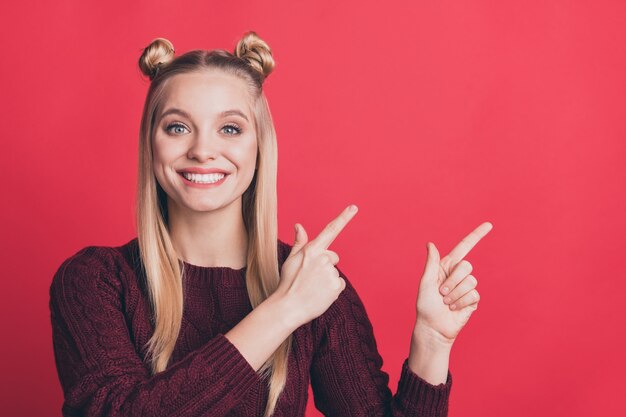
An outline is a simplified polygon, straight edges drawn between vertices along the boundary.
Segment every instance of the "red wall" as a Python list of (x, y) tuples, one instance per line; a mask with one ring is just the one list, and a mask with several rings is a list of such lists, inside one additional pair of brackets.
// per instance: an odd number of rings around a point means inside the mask
[[(622, 1), (452, 1), (360, 2), (356, 1), (280, 2), (272, 5), (248, 2), (84, 2), (75, 0), (33, 5), (15, 2), (1, 5), (2, 64), (0, 68), (2, 135), (0, 158), (3, 182), (2, 233), (3, 276), (0, 306), (2, 319), (0, 414), (10, 416), (59, 416), (62, 397), (53, 358), (47, 294), (52, 275), (62, 260), (87, 244), (118, 245), (134, 237), (133, 210), (139, 119), (147, 87), (135, 64), (143, 48), (154, 36), (168, 37), (179, 54), (195, 48), (232, 48), (244, 31), (254, 29), (274, 48), (277, 67), (265, 85), (278, 133), (280, 238), (291, 242), (294, 222), (301, 222), (313, 236), (348, 203), (356, 203), (361, 210), (331, 247), (341, 255), (340, 267), (351, 279), (367, 306), (394, 393), (402, 360), (407, 356), (417, 285), (425, 260), (425, 242), (433, 240), (443, 254), (482, 221), (491, 221), (495, 229), (467, 256), (479, 281), (481, 305), (455, 343), (450, 366), (454, 379), (449, 416), (623, 416), (625, 325), (623, 255), (625, 247), (626, 3)], [(310, 416), (318, 416), (310, 401)]]

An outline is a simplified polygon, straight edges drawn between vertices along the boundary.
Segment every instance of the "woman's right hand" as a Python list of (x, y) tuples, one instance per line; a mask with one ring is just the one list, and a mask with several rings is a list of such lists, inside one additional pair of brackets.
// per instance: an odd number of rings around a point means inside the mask
[(339, 296), (346, 285), (345, 280), (339, 276), (339, 272), (335, 266), (339, 260), (338, 255), (327, 248), (334, 240), (356, 213), (358, 209), (354, 204), (344, 209), (340, 215), (329, 223), (316, 238), (308, 242), (307, 233), (301, 225), (296, 224), (296, 235), (294, 244), (290, 253), (282, 265), (279, 285), (272, 297), (278, 297), (284, 301), (290, 306), (290, 318), (298, 327), (322, 315)]

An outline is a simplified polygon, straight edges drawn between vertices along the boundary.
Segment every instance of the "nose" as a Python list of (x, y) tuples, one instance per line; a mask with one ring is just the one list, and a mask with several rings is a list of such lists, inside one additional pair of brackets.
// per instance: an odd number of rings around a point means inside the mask
[(219, 139), (210, 133), (203, 133), (201, 132), (193, 138), (187, 153), (188, 158), (203, 162), (210, 159), (215, 160), (219, 154)]

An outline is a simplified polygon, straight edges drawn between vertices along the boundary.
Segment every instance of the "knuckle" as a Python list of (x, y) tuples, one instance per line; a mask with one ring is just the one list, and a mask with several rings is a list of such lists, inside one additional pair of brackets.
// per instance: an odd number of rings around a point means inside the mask
[(447, 294), (446, 295), (445, 297), (449, 299), (451, 303), (458, 299), (459, 297), (459, 293), (458, 289), (455, 288)]
[(462, 268), (468, 271), (469, 274), (473, 269), (473, 268), (472, 264), (468, 261), (464, 259), (460, 262), (462, 267)]
[(315, 250), (313, 246), (309, 245), (305, 245), (301, 250), (302, 253), (305, 258), (310, 258), (314, 256), (315, 252)]
[(320, 254), (320, 256), (315, 257), (315, 259), (316, 263), (323, 267), (329, 264), (329, 259), (326, 255), (322, 254)]
[(324, 276), (328, 277), (327, 279), (334, 282), (335, 279), (336, 281), (337, 276), (335, 270), (335, 269), (332, 265), (328, 264), (325, 264), (324, 267), (324, 271), (323, 269)]
[(451, 266), (451, 261), (449, 257), (446, 256), (440, 260), (441, 268), (442, 266), (445, 270), (449, 270), (452, 265)]
[(335, 234), (338, 233), (339, 229), (339, 226), (335, 220), (327, 225), (327, 231), (331, 233), (331, 234)]
[(473, 288), (477, 286), (478, 282), (478, 280), (472, 275), (468, 275), (467, 278), (472, 287)]
[(329, 251), (331, 250), (327, 251), (329, 258), (332, 264), (336, 264), (339, 262), (339, 258), (338, 254), (333, 251)]

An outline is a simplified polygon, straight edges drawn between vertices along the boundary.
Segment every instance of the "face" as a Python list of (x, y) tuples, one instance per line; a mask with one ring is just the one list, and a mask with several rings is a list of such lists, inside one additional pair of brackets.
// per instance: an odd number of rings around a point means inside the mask
[(257, 141), (251, 105), (251, 97), (246, 83), (239, 78), (218, 70), (199, 73), (178, 74), (172, 77), (165, 88), (164, 101), (156, 117), (153, 139), (153, 164), (155, 177), (168, 196), (168, 206), (176, 205), (175, 209), (199, 211), (211, 211), (241, 203), (241, 196), (250, 184), (255, 172), (257, 153)]

